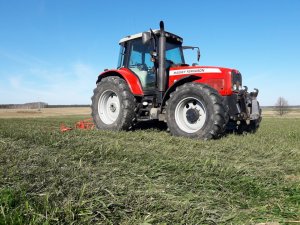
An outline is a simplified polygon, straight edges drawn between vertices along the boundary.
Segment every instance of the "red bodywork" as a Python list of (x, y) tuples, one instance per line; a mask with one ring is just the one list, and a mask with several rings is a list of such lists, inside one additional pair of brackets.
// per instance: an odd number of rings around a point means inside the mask
[[(232, 86), (231, 81), (232, 83), (231, 73), (232, 69), (219, 67), (207, 66), (181, 66), (177, 67), (171, 67), (169, 73), (169, 77), (168, 88), (174, 85), (175, 82), (183, 78), (191, 75), (198, 76), (200, 79), (193, 81), (196, 82), (203, 83), (208, 85), (215, 89), (223, 96), (227, 96), (232, 94)], [(132, 71), (127, 68), (121, 68), (117, 70), (110, 70), (106, 71), (99, 75), (100, 80), (104, 76), (114, 75), (114, 74), (122, 77), (126, 80), (131, 90), (134, 95), (142, 96), (144, 95), (142, 87), (140, 82), (138, 76), (133, 73)], [(234, 71), (238, 73), (235, 69)]]
[(114, 75), (117, 75), (123, 77), (126, 81), (131, 91), (134, 95), (142, 96), (144, 95), (141, 84), (137, 75), (136, 75), (130, 70), (126, 68), (121, 68), (117, 70), (108, 70), (100, 74), (97, 82), (103, 77)]
[(184, 67), (174, 67), (170, 69), (169, 84), (169, 86), (171, 86), (178, 80), (186, 76), (191, 75), (195, 75), (201, 77), (201, 79), (194, 81), (196, 82), (203, 83), (208, 85), (215, 89), (223, 96), (232, 95), (231, 74), (232, 69), (218, 67), (206, 66), (186, 66)]

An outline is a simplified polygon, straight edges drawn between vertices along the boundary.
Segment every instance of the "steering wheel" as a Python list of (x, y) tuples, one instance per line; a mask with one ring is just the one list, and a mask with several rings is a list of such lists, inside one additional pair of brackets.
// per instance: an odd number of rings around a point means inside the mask
[(143, 71), (147, 71), (148, 69), (147, 65), (145, 64), (138, 63), (137, 65), (136, 63), (136, 67), (140, 70)]

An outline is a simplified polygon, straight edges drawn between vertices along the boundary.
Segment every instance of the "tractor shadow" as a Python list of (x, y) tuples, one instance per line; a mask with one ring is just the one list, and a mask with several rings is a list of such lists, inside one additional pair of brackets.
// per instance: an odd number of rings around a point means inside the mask
[[(141, 122), (136, 123), (132, 129), (133, 132), (138, 131), (157, 131), (169, 133), (169, 129), (168, 128), (167, 123), (166, 123), (162, 121), (145, 121)], [(245, 136), (246, 135), (252, 134), (256, 132), (256, 130), (252, 130), (250, 131), (242, 129), (236, 129), (236, 126), (232, 126), (228, 125), (226, 128), (226, 129), (222, 135), (214, 138), (212, 139), (218, 139), (226, 137), (229, 135)]]
[(145, 121), (143, 122), (139, 122), (134, 126), (133, 131), (144, 130), (155, 130), (168, 132), (168, 127), (166, 123), (162, 121)]

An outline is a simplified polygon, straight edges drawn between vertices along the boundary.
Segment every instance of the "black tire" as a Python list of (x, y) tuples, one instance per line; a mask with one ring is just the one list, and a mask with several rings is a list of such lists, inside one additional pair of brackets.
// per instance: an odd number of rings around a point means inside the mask
[(243, 134), (250, 133), (255, 134), (258, 129), (260, 125), (260, 123), (262, 119), (261, 114), (262, 114), (262, 110), (259, 105), (259, 103), (258, 102), (259, 112), (259, 118), (255, 120), (251, 120), (249, 124), (246, 123), (246, 121), (241, 121), (241, 122), (237, 127), (236, 132), (239, 134)]
[(262, 118), (260, 117), (259, 119), (255, 120), (251, 120), (249, 124), (246, 123), (246, 121), (241, 121), (241, 122), (237, 127), (236, 132), (239, 134), (245, 134), (250, 133), (255, 134), (258, 129), (260, 125), (261, 120)]
[(107, 130), (113, 130), (117, 131), (122, 130), (128, 130), (132, 128), (133, 122), (135, 119), (135, 109), (136, 105), (135, 98), (131, 92), (126, 81), (116, 76), (110, 76), (104, 78), (99, 82), (94, 90), (94, 94), (91, 99), (92, 99), (92, 105), (91, 105), (93, 121), (98, 129)]
[(219, 138), (224, 134), (228, 118), (228, 112), (227, 107), (224, 106), (223, 99), (216, 90), (206, 85), (198, 83), (187, 83), (176, 88), (176, 91), (170, 94), (170, 98), (166, 101), (166, 116), (167, 124), (171, 133), (176, 136), (182, 136), (191, 138), (208, 139)]

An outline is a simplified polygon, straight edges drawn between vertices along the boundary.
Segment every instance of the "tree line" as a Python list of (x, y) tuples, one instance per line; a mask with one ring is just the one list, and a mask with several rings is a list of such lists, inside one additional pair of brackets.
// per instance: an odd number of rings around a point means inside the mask
[(17, 104), (0, 104), (0, 109), (33, 109), (50, 108), (58, 108), (75, 107), (88, 107), (91, 105), (84, 104), (80, 104), (62, 105), (49, 105), (48, 103), (42, 102), (31, 102), (33, 103)]

